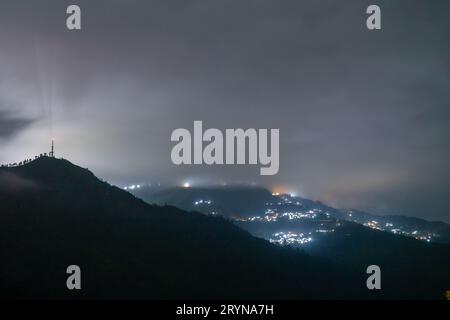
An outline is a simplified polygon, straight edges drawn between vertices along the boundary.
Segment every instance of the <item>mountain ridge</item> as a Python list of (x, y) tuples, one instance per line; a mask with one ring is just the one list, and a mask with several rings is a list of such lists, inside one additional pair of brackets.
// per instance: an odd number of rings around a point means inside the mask
[[(259, 214), (264, 211), (264, 203), (272, 201), (277, 201), (270, 191), (264, 187), (247, 185), (243, 186), (238, 185), (216, 186), (209, 187), (205, 186), (198, 187), (192, 186), (188, 188), (180, 187), (150, 187), (144, 185), (138, 189), (130, 190), (133, 194), (149, 203), (164, 204), (170, 204), (181, 208), (185, 210), (192, 210), (199, 209), (194, 204), (196, 198), (201, 199), (204, 193), (203, 198), (218, 198), (216, 202), (220, 202), (220, 206), (212, 204), (212, 208), (217, 211), (222, 211), (225, 216), (238, 217)], [(407, 221), (412, 230), (415, 226), (421, 226), (427, 230), (433, 231), (440, 230), (445, 234), (445, 242), (450, 243), (450, 225), (442, 221), (430, 221), (422, 218), (399, 215), (377, 215), (354, 209), (346, 209), (334, 208), (318, 200), (313, 200), (302, 197), (295, 196), (294, 198), (302, 202), (303, 206), (314, 208), (318, 207), (325, 211), (329, 212), (331, 216), (337, 219), (345, 220), (362, 224), (369, 219), (391, 220), (396, 221), (400, 220)], [(248, 195), (250, 190), (253, 193), (259, 193), (259, 205), (254, 204), (248, 204), (254, 197)], [(356, 216), (367, 218), (363, 220), (353, 217), (349, 217), (349, 212), (354, 212)], [(235, 193), (242, 193), (239, 198), (232, 195)], [(237, 201), (241, 201), (239, 205), (234, 204)], [(228, 208), (231, 202), (234, 207)], [(216, 197), (221, 191), (223, 194)], [(156, 189), (151, 192), (152, 188)]]
[[(0, 173), (12, 173), (21, 179), (33, 182), (34, 188), (26, 189), (0, 188), (0, 259), (2, 263), (0, 270), (0, 296), (4, 298), (16, 298), (97, 299), (104, 298), (200, 299), (236, 298), (291, 299), (342, 296), (357, 297), (362, 288), (351, 274), (320, 258), (315, 258), (295, 250), (275, 246), (255, 237), (224, 219), (193, 212), (185, 212), (175, 207), (150, 205), (128, 193), (99, 180), (89, 171), (76, 166), (65, 160), (44, 158), (20, 167), (0, 169)], [(67, 265), (79, 264), (83, 275), (82, 291), (77, 292), (70, 291), (65, 288)], [(353, 284), (346, 289), (342, 289), (349, 278)], [(336, 273), (331, 274), (326, 271), (334, 268)]]
[[(450, 285), (450, 247), (446, 245), (430, 244), (367, 228), (351, 222), (344, 223), (324, 241), (312, 242), (311, 249), (276, 245), (254, 236), (226, 218), (206, 215), (196, 210), (183, 210), (170, 206), (152, 205), (119, 188), (97, 179), (93, 173), (63, 160), (45, 157), (23, 166), (12, 168), (0, 168), (0, 179), (22, 181), (17, 184), (0, 183), (0, 297), (11, 299), (338, 299), (442, 299), (445, 291)], [(369, 291), (366, 287), (366, 269), (369, 264), (379, 264), (383, 273), (383, 290)], [(67, 277), (66, 267), (74, 264), (79, 265), (82, 271), (82, 291), (69, 291), (65, 286)], [(319, 222), (338, 223), (322, 212)]]

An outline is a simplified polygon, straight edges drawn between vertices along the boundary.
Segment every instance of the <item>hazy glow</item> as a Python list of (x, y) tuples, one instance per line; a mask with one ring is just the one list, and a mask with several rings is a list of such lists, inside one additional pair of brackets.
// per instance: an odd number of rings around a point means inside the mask
[[(450, 74), (447, 69), (450, 46), (448, 38), (450, 4), (447, 0), (431, 5), (427, 1), (409, 0), (407, 12), (402, 1), (381, 0), (396, 28), (386, 28), (380, 33), (368, 32), (364, 22), (361, 1), (351, 0), (337, 4), (332, 1), (281, 1), (255, 7), (253, 1), (234, 1), (225, 6), (220, 1), (186, 2), (178, 15), (173, 13), (174, 4), (156, 4), (151, 1), (82, 1), (81, 8), (91, 16), (84, 31), (70, 33), (65, 30), (63, 7), (54, 0), (42, 0), (37, 7), (22, 1), (2, 2), (0, 13), (0, 37), (6, 45), (0, 46), (0, 163), (16, 162), (50, 150), (50, 137), (56, 138), (56, 156), (66, 158), (114, 184), (125, 186), (141, 181), (159, 181), (165, 184), (177, 185), (188, 176), (192, 185), (249, 182), (268, 187), (275, 193), (294, 193), (339, 207), (351, 207), (383, 213), (401, 214), (450, 221), (449, 181), (450, 159), (449, 136)], [(217, 128), (280, 128), (280, 172), (272, 177), (260, 177), (255, 166), (174, 166), (170, 159), (170, 134), (174, 129), (189, 127), (195, 119)]]

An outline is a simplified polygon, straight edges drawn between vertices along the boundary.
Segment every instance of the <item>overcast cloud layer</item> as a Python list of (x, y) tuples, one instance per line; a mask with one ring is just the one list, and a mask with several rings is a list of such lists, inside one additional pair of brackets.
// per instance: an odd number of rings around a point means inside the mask
[[(179, 183), (186, 180), (197, 182), (254, 182), (272, 188), (280, 188), (339, 207), (352, 207), (378, 213), (402, 214), (450, 222), (450, 93), (449, 1), (375, 1), (382, 9), (382, 31), (369, 32), (365, 27), (366, 7), (374, 1), (227, 0), (149, 1), (10, 1), (0, 3), (0, 163), (14, 162), (49, 150), (49, 137), (56, 137), (57, 154), (92, 170), (99, 176), (119, 185), (142, 182)], [(191, 129), (194, 120), (203, 120), (205, 127), (228, 128), (280, 128), (280, 173), (275, 176), (261, 178), (258, 167), (236, 167), (174, 166), (170, 159), (170, 134), (175, 128), (185, 127)], [(65, 8), (74, 2), (82, 7), (82, 32), (69, 32), (65, 27)]]

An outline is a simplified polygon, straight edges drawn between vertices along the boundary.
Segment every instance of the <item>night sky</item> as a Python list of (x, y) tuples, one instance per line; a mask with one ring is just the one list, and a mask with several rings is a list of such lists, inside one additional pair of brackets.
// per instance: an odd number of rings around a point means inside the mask
[[(240, 0), (138, 1), (9, 1), (0, 3), (0, 163), (15, 162), (49, 150), (51, 136), (56, 139), (56, 155), (90, 169), (100, 177), (120, 186), (132, 183), (159, 182), (173, 184), (189, 181), (193, 184), (250, 182), (320, 200), (337, 207), (350, 207), (383, 214), (400, 214), (450, 222), (450, 18), (449, 0), (361, 1)], [(274, 176), (259, 176), (259, 166), (174, 166), (170, 158), (171, 147), (170, 134), (176, 128), (192, 128), (194, 120), (202, 120), (205, 128), (280, 128), (280, 172)], [(82, 10), (82, 31), (67, 31), (65, 9), (70, 4), (79, 4)], [(378, 4), (382, 10), (382, 31), (369, 31), (366, 27), (366, 9), (369, 4)]]

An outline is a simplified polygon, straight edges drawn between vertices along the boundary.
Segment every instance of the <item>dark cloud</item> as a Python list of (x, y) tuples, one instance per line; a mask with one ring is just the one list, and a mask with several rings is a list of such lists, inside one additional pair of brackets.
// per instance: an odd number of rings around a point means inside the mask
[(11, 138), (16, 134), (23, 130), (33, 122), (30, 119), (16, 116), (11, 112), (3, 110), (0, 110), (0, 139), (4, 139)]
[[(403, 214), (450, 221), (450, 202), (445, 195), (449, 189), (450, 135), (450, 43), (448, 39), (450, 2), (446, 0), (426, 1), (415, 0), (377, 1), (382, 10), (382, 30), (370, 32), (365, 27), (365, 10), (372, 1), (226, 0), (76, 1), (82, 8), (82, 32), (70, 32), (65, 29), (65, 8), (71, 1), (4, 1), (0, 5), (0, 38), (9, 45), (0, 47), (0, 93), (20, 105), (20, 112), (38, 119), (18, 148), (10, 138), (10, 150), (42, 152), (49, 135), (56, 135), (58, 152), (68, 158), (90, 168), (103, 177), (118, 184), (151, 181), (179, 182), (187, 178), (202, 181), (254, 181), (269, 187), (283, 185), (308, 197), (323, 200), (340, 207), (354, 206), (383, 213)], [(170, 132), (179, 127), (191, 128), (193, 120), (203, 120), (205, 127), (230, 128), (280, 128), (281, 150), (279, 175), (261, 178), (256, 167), (176, 167), (170, 163)], [(22, 159), (23, 155), (16, 151), (15, 157)]]

